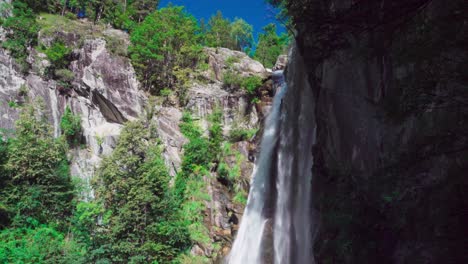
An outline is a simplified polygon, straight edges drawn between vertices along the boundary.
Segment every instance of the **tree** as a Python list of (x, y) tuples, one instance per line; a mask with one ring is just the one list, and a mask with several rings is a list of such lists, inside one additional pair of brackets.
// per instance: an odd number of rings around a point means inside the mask
[(154, 128), (148, 127), (140, 121), (127, 123), (122, 132), (117, 146), (112, 155), (104, 159), (97, 173), (97, 177), (95, 181), (96, 197), (104, 206), (105, 210), (109, 212), (106, 222), (99, 237), (100, 248), (107, 248), (109, 253), (99, 257), (106, 258), (114, 262), (126, 262), (141, 263), (166, 262), (174, 258), (179, 252), (187, 247), (187, 235), (181, 224), (177, 224), (171, 217), (175, 211), (168, 194), (170, 177), (161, 154), (161, 147), (153, 132)]
[(183, 68), (193, 66), (194, 62), (200, 54), (199, 28), (196, 19), (192, 16), (185, 12), (183, 7), (169, 7), (158, 10), (150, 15), (139, 25), (134, 29), (131, 35), (131, 40), (132, 44), (129, 48), (130, 55), (138, 76), (147, 90), (156, 93), (165, 88), (173, 88), (175, 84), (174, 70), (176, 67)]
[(269, 68), (273, 67), (277, 60), (278, 56), (284, 53), (289, 41), (288, 35), (284, 33), (280, 35), (277, 34), (276, 29), (276, 25), (272, 23), (263, 28), (264, 33), (260, 34), (258, 44), (254, 56), (254, 58), (260, 61), (264, 66)]
[(222, 47), (234, 49), (235, 45), (236, 44), (231, 36), (231, 23), (228, 19), (224, 18), (221, 11), (217, 11), (216, 15), (213, 15), (208, 22), (208, 29), (205, 36), (206, 40), (206, 45), (212, 47)]
[(7, 160), (5, 166), (8, 175), (6, 188), (2, 190), (1, 194), (9, 208), (15, 214), (14, 225), (21, 225), (33, 219), (41, 223), (55, 222), (60, 223), (70, 215), (73, 196), (73, 186), (71, 182), (66, 154), (67, 148), (65, 142), (61, 139), (54, 139), (45, 117), (40, 115), (36, 110), (33, 106), (25, 106), (16, 125), (16, 137), (9, 140)]
[(251, 50), (254, 44), (253, 31), (253, 27), (244, 20), (240, 18), (236, 18), (231, 24), (231, 30), (230, 34), (231, 38), (233, 38), (235, 45), (235, 50), (249, 51)]
[(133, 8), (134, 12), (131, 17), (138, 23), (142, 22), (145, 18), (147, 16), (155, 10), (159, 2), (159, 0), (132, 0), (134, 1), (130, 1), (130, 7)]

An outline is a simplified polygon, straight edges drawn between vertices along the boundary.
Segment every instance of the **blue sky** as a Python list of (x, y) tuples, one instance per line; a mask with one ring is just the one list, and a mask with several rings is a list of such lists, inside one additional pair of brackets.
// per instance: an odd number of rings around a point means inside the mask
[[(274, 18), (274, 11), (272, 7), (265, 3), (265, 0), (161, 0), (159, 7), (167, 6), (170, 3), (177, 5), (185, 6), (188, 12), (192, 14), (199, 19), (204, 17), (206, 21), (219, 10), (223, 13), (223, 16), (232, 20), (236, 17), (242, 18), (250, 24), (254, 26), (255, 38), (261, 31), (262, 27), (272, 22), (277, 22)], [(278, 24), (278, 34), (284, 31), (283, 27)]]

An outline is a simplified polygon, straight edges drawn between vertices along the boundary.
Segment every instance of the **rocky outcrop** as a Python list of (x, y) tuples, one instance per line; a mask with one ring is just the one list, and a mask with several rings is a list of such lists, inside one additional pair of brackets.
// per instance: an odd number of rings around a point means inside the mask
[(210, 79), (214, 79), (221, 82), (223, 81), (223, 72), (226, 68), (231, 67), (235, 70), (241, 73), (243, 76), (256, 75), (267, 77), (268, 74), (264, 66), (259, 62), (254, 60), (248, 56), (244, 52), (235, 51), (225, 48), (205, 48), (205, 52), (208, 58), (208, 64), (210, 65), (213, 75), (214, 76), (206, 76)]

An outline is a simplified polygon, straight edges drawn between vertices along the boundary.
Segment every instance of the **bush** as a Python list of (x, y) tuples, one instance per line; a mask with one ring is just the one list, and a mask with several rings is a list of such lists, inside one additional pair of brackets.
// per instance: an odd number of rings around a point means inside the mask
[(246, 90), (248, 94), (254, 94), (258, 88), (259, 88), (262, 86), (263, 82), (262, 78), (258, 76), (248, 76), (250, 77), (245, 77), (242, 81), (242, 87)]
[(235, 89), (243, 88), (249, 95), (251, 95), (255, 94), (256, 90), (262, 86), (263, 85), (263, 81), (261, 77), (257, 76), (252, 76), (244, 77), (242, 76), (238, 73), (232, 70), (228, 70), (224, 72), (223, 80), (223, 84), (224, 88)]
[(224, 72), (223, 79), (223, 86), (226, 88), (235, 89), (239, 89), (242, 85), (243, 80), (241, 75), (231, 70), (227, 70), (229, 71)]
[(225, 63), (228, 68), (232, 68), (233, 67), (235, 63), (239, 63), (240, 62), (240, 58), (236, 56), (231, 56), (226, 59)]
[(22, 72), (26, 72), (29, 68), (29, 64), (26, 62), (27, 54), (27, 48), (36, 44), (37, 40), (37, 34), (39, 30), (39, 27), (36, 22), (34, 13), (26, 4), (19, 1), (14, 1), (13, 4), (14, 7), (12, 16), (8, 18), (2, 23), (2, 27), (6, 29), (6, 40), (1, 43), (1, 46), (11, 52), (12, 57), (14, 57)]
[(233, 202), (243, 205), (246, 205), (247, 203), (247, 197), (248, 197), (247, 193), (243, 191), (240, 191), (236, 193), (233, 199)]
[(118, 37), (112, 36), (106, 36), (105, 38), (106, 42), (106, 46), (109, 51), (113, 54), (120, 56), (126, 57), (128, 53), (127, 49), (127, 45), (125, 42), (125, 40)]
[(21, 96), (27, 96), (28, 92), (29, 92), (29, 88), (26, 84), (22, 84), (20, 87), (18, 94)]
[(237, 142), (242, 141), (251, 140), (253, 137), (258, 131), (258, 129), (248, 129), (238, 128), (233, 128), (230, 132), (230, 134), (229, 138), (231, 142)]
[(60, 127), (62, 131), (62, 133), (67, 139), (70, 143), (76, 143), (79, 137), (81, 130), (81, 120), (80, 116), (76, 115), (74, 115), (69, 107), (66, 107), (66, 108), (61, 120)]
[(69, 83), (73, 81), (75, 76), (73, 72), (67, 69), (59, 69), (55, 71), (55, 76), (60, 80), (64, 82)]
[(226, 163), (222, 162), (218, 165), (218, 171), (217, 169), (218, 175), (222, 178), (227, 179), (229, 176), (229, 169), (230, 169), (228, 165)]
[(7, 229), (0, 232), (0, 262), (3, 263), (86, 263), (86, 247), (71, 238), (51, 227), (44, 225), (34, 229), (26, 228)]
[(165, 88), (159, 91), (160, 96), (167, 98), (168, 97), (172, 94), (172, 90), (168, 89), (169, 88)]
[(51, 46), (44, 51), (51, 63), (53, 68), (56, 69), (65, 68), (68, 64), (68, 57), (71, 53), (71, 49), (66, 46), (62, 41), (55, 41)]

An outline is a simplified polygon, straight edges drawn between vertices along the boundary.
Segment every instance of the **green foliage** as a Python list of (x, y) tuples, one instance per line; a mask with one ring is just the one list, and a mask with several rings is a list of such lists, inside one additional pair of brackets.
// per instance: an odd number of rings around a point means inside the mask
[(219, 109), (215, 109), (213, 113), (209, 118), (211, 125), (209, 129), (209, 138), (203, 136), (201, 130), (189, 114), (185, 113), (182, 119), (181, 128), (182, 133), (190, 140), (184, 147), (184, 155), (182, 165), (182, 169), (176, 179), (176, 190), (181, 200), (181, 217), (186, 222), (190, 235), (190, 240), (203, 246), (207, 246), (211, 243), (209, 232), (204, 225), (204, 212), (206, 209), (205, 203), (210, 200), (210, 196), (206, 192), (207, 188), (205, 180), (211, 177), (210, 170), (212, 163), (216, 161), (220, 151), (220, 143), (222, 140), (222, 113)]
[(15, 101), (8, 101), (8, 106), (11, 108), (18, 108), (19, 106), (17, 102)]
[(62, 233), (50, 226), (40, 226), (36, 228), (20, 228), (4, 230), (0, 232), (0, 263), (61, 263), (65, 264), (72, 263), (86, 263), (86, 247), (82, 244), (76, 241), (72, 237), (67, 237)]
[(65, 110), (60, 123), (60, 127), (62, 131), (62, 134), (67, 138), (68, 142), (72, 143), (76, 143), (79, 139), (81, 130), (81, 117), (78, 115), (74, 115), (71, 110), (70, 107), (66, 106)]
[(185, 264), (208, 264), (212, 262), (206, 257), (202, 256), (195, 256), (187, 254), (183, 254), (178, 258), (176, 263)]
[(73, 72), (67, 69), (59, 69), (54, 72), (55, 76), (61, 81), (67, 83), (71, 83), (74, 79), (75, 77)]
[(245, 206), (247, 203), (247, 196), (248, 196), (246, 192), (244, 191), (240, 192), (237, 192), (234, 197), (233, 200), (233, 202), (240, 204)]
[(35, 17), (32, 10), (25, 4), (19, 1), (13, 1), (13, 16), (9, 17), (3, 21), (2, 26), (7, 31), (6, 40), (1, 43), (2, 47), (10, 51), (11, 55), (15, 58), (21, 69), (24, 73), (28, 70), (29, 66), (26, 61), (27, 55), (27, 48), (36, 44), (37, 39), (37, 35), (39, 28), (35, 20)]
[(289, 38), (287, 34), (278, 35), (276, 31), (276, 25), (272, 23), (268, 25), (263, 28), (264, 33), (259, 35), (259, 40), (254, 56), (255, 59), (261, 62), (264, 66), (268, 68), (272, 68), (275, 64), (278, 56), (284, 53), (289, 43)]
[(254, 94), (257, 90), (259, 88), (263, 85), (263, 80), (261, 77), (257, 76), (247, 76), (249, 77), (245, 77), (242, 81), (242, 87), (246, 90), (248, 94)]
[(228, 70), (223, 73), (223, 85), (225, 88), (232, 89), (238, 89), (242, 88), (250, 95), (255, 95), (256, 92), (258, 88), (260, 88), (263, 84), (263, 80), (261, 77), (257, 76), (250, 76), (244, 77), (240, 74), (237, 72), (233, 70)]
[[(167, 263), (188, 246), (188, 235), (183, 225), (179, 225), (171, 221), (174, 216), (173, 203), (169, 191), (169, 175), (161, 154), (161, 150), (157, 139), (152, 135), (151, 130), (140, 121), (127, 123), (120, 136), (119, 142), (112, 155), (104, 159), (98, 171), (94, 184), (98, 201), (103, 204), (105, 212), (109, 212), (106, 221), (101, 224), (106, 228), (100, 229), (96, 237), (96, 249), (100, 249), (95, 257), (96, 261), (107, 259), (112, 262), (125, 262), (144, 263), (156, 261), (163, 263)], [(92, 212), (92, 216), (97, 214)]]
[(183, 135), (190, 139), (194, 138), (198, 138), (202, 136), (201, 128), (196, 124), (192, 117), (190, 113), (184, 111), (181, 122), (179, 126)]
[(71, 52), (71, 49), (66, 46), (62, 41), (59, 40), (54, 42), (51, 46), (47, 48), (44, 52), (46, 54), (52, 65), (53, 69), (59, 69), (64, 68), (69, 64), (68, 59), (69, 56)]
[(242, 82), (243, 82), (242, 76), (238, 73), (232, 70), (228, 70), (224, 72), (223, 77), (223, 84), (225, 88), (238, 89), (242, 86)]
[(25, 84), (22, 84), (20, 87), (18, 94), (18, 95), (23, 96), (27, 96), (29, 91), (29, 87)]
[(223, 125), (222, 127), (223, 119), (223, 113), (221, 109), (217, 106), (216, 106), (212, 113), (208, 118), (210, 122), (210, 126), (208, 130), (209, 132), (209, 146), (211, 153), (211, 158), (215, 161), (217, 160), (217, 156), (221, 151), (221, 143), (223, 140)]
[(173, 88), (176, 83), (174, 71), (177, 67), (181, 68), (194, 67), (199, 57), (201, 48), (199, 44), (199, 28), (197, 22), (194, 17), (185, 12), (183, 7), (167, 7), (159, 10), (148, 16), (141, 24), (136, 27), (131, 34), (131, 40), (132, 44), (129, 48), (130, 57), (140, 79), (147, 90), (156, 93), (163, 88)]
[(227, 58), (225, 62), (226, 66), (230, 69), (232, 69), (234, 65), (235, 64), (240, 62), (240, 58), (237, 56), (231, 56)]
[(253, 31), (253, 26), (249, 24), (244, 20), (240, 18), (236, 18), (231, 24), (231, 28), (230, 35), (234, 40), (236, 50), (249, 51), (253, 48), (254, 44)]
[(212, 47), (223, 47), (235, 50), (248, 50), (252, 49), (254, 44), (253, 31), (253, 27), (244, 20), (240, 18), (237, 18), (232, 22), (228, 19), (224, 17), (219, 10), (216, 14), (211, 17), (205, 30), (205, 45)]
[(13, 6), (11, 4), (4, 1), (3, 0), (0, 4), (0, 26), (3, 22), (3, 19), (7, 18), (11, 13), (13, 10)]
[(258, 131), (258, 129), (246, 129), (238, 127), (233, 127), (230, 132), (229, 139), (232, 142), (236, 142), (240, 141), (251, 140), (255, 135)]
[(205, 32), (206, 45), (212, 47), (222, 47), (231, 48), (235, 45), (234, 41), (231, 37), (231, 27), (230, 23), (231, 23), (228, 19), (223, 17), (223, 16), (220, 10), (216, 14), (212, 16), (208, 22), (208, 29), (206, 33)]
[(70, 179), (68, 164), (66, 157), (66, 144), (59, 139), (54, 139), (44, 117), (38, 115), (33, 106), (27, 106), (22, 111), (16, 126), (16, 138), (9, 139), (7, 160), (5, 167), (8, 176), (7, 180), (11, 185), (1, 191), (0, 196), (15, 215), (14, 220), (15, 225), (27, 222), (27, 219), (35, 219), (41, 223), (54, 222), (59, 223), (70, 214), (73, 189)]

